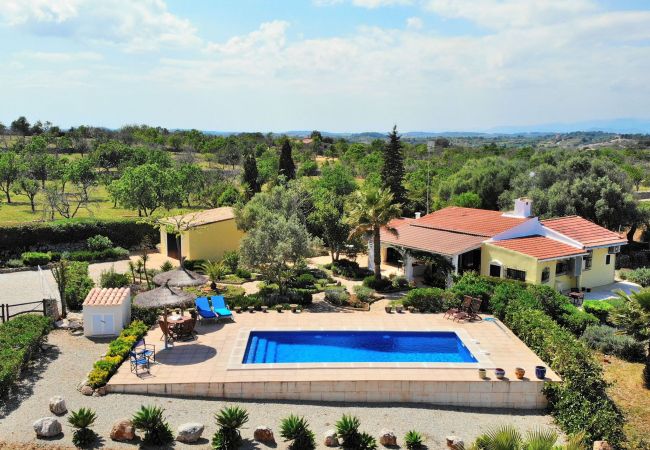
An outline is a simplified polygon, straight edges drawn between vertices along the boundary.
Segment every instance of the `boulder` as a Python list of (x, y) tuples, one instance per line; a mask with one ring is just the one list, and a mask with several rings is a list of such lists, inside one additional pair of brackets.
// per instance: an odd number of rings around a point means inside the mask
[(324, 434), (324, 442), (325, 446), (332, 447), (338, 447), (339, 445), (339, 441), (335, 430), (331, 429), (327, 430)]
[(186, 423), (178, 426), (176, 440), (180, 442), (187, 443), (193, 443), (198, 441), (201, 437), (204, 430), (204, 425), (200, 423)]
[(56, 417), (44, 417), (39, 419), (33, 423), (33, 427), (37, 437), (40, 438), (49, 438), (57, 436), (62, 433), (62, 428), (61, 424)]
[(275, 443), (274, 435), (272, 429), (266, 426), (261, 426), (257, 427), (254, 432), (254, 439), (259, 442), (266, 443), (270, 444)]
[(110, 436), (111, 439), (117, 441), (130, 441), (135, 439), (135, 430), (132, 421), (129, 419), (121, 419), (114, 423), (111, 429)]
[(81, 394), (86, 395), (84, 396), (89, 396), (93, 395), (94, 391), (92, 387), (88, 385), (84, 385), (80, 390)]
[(593, 444), (593, 450), (613, 450), (613, 447), (606, 441), (595, 441)]
[(52, 413), (56, 415), (62, 415), (66, 413), (67, 409), (65, 401), (62, 397), (57, 395), (50, 398), (49, 401), (49, 408)]
[(388, 447), (392, 447), (397, 446), (397, 438), (394, 432), (389, 430), (383, 430), (380, 432), (379, 443), (382, 445)]
[(447, 447), (455, 450), (459, 450), (464, 448), (464, 443), (462, 439), (456, 436), (447, 436), (446, 439)]

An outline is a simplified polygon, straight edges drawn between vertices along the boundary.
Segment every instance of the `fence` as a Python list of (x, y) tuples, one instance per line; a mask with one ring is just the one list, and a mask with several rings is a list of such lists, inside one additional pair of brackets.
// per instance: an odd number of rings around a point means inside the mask
[[(31, 313), (41, 313), (45, 316), (49, 315), (48, 314), (47, 306), (48, 300), (44, 299), (45, 300), (15, 304), (0, 304), (0, 317), (3, 323), (4, 323), (12, 318), (22, 314)], [(12, 308), (17, 308), (19, 307), (26, 307), (28, 308), (21, 308), (16, 312), (12, 312)], [(32, 308), (29, 308), (30, 304)]]

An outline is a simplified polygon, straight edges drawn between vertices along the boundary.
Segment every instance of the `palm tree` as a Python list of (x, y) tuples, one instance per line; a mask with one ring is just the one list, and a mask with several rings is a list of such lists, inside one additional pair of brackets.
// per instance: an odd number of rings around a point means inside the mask
[(214, 262), (209, 260), (203, 263), (201, 267), (206, 276), (207, 276), (211, 282), (210, 288), (214, 291), (216, 291), (216, 283), (222, 279), (226, 274), (227, 270), (225, 265), (221, 262)]
[[(380, 232), (381, 228), (387, 228), (388, 224), (392, 219), (399, 218), (401, 214), (401, 205), (394, 202), (393, 195), (387, 190), (375, 187), (371, 187), (363, 190), (355, 192), (350, 199), (347, 221), (353, 228), (351, 233), (351, 237), (363, 236), (368, 236), (372, 237), (373, 247), (374, 275), (377, 280), (381, 280), (381, 265)], [(388, 230), (394, 232), (394, 229), (388, 227)]]
[(646, 387), (650, 389), (650, 288), (646, 288), (629, 294), (621, 290), (616, 292), (617, 296), (625, 301), (623, 305), (615, 310), (611, 315), (611, 319), (614, 324), (623, 329), (625, 333), (641, 341), (648, 340), (648, 349), (643, 376)]

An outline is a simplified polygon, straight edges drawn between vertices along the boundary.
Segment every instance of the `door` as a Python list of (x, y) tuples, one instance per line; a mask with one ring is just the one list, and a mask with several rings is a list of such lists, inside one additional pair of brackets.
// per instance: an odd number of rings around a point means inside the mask
[(175, 235), (167, 233), (167, 256), (171, 258), (178, 259), (179, 259), (179, 251)]
[(113, 314), (94, 314), (92, 319), (93, 327), (93, 335), (111, 335), (115, 334), (114, 323), (114, 318)]

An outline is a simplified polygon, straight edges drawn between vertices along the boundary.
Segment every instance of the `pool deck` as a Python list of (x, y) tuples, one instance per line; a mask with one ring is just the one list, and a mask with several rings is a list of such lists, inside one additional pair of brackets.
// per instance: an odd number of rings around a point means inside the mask
[[(545, 407), (546, 400), (541, 392), (544, 383), (560, 380), (556, 374), (548, 369), (546, 381), (537, 380), (534, 375), (536, 365), (543, 365), (542, 361), (499, 321), (459, 323), (443, 318), (442, 314), (387, 313), (378, 311), (365, 312), (297, 313), (272, 311), (235, 314), (235, 322), (208, 323), (197, 326), (198, 338), (194, 341), (178, 343), (164, 350), (159, 327), (151, 330), (146, 338), (147, 343), (156, 345), (156, 364), (152, 365), (150, 374), (139, 377), (130, 372), (129, 363), (125, 362), (107, 385), (107, 392), (236, 399), (243, 398), (286, 400), (378, 402), (415, 402), (457, 406), (539, 409)], [(323, 367), (267, 365), (263, 368), (241, 368), (238, 363), (246, 340), (241, 338), (251, 329), (282, 330), (395, 330), (412, 331), (455, 330), (480, 362), (472, 364), (439, 363), (432, 367), (430, 363), (412, 364), (378, 364), (338, 363)], [(496, 366), (506, 370), (506, 378), (497, 381), (493, 371)], [(527, 376), (522, 380), (516, 380), (515, 367), (524, 367)], [(488, 379), (478, 379), (478, 366), (488, 369)]]

